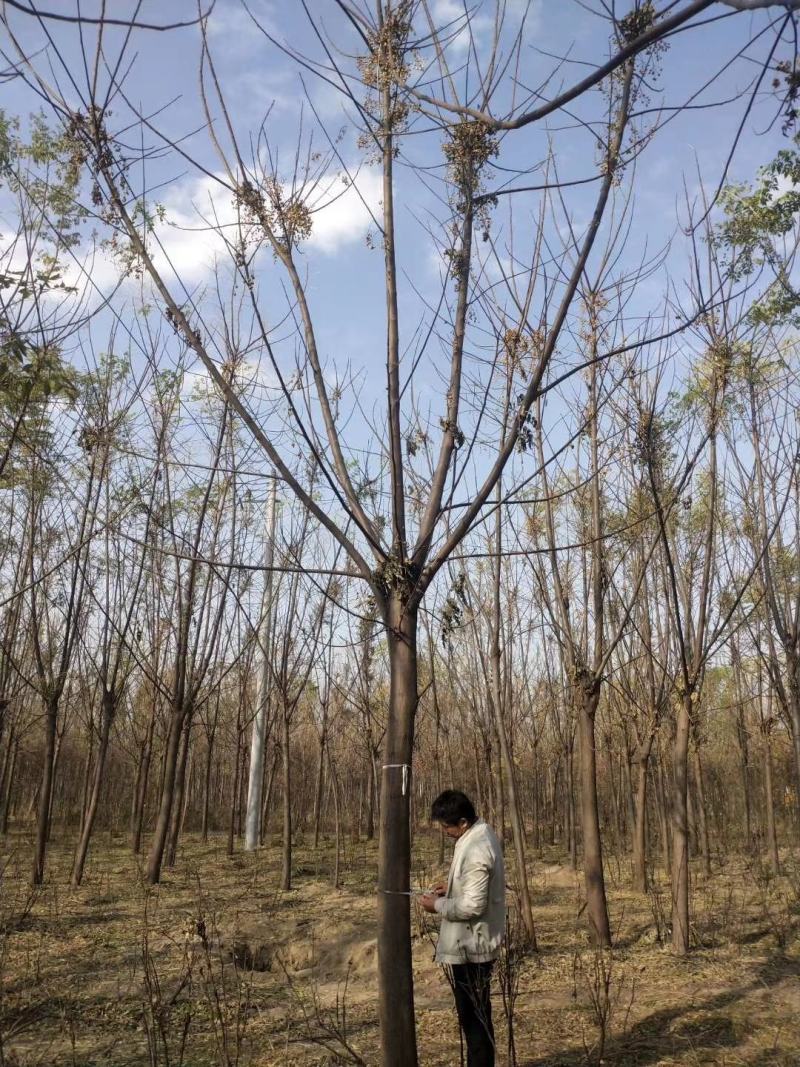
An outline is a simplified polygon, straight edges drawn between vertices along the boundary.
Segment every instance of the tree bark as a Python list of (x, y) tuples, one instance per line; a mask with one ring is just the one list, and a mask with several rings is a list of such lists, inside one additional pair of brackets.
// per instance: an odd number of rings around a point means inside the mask
[(637, 781), (633, 841), (633, 888), (643, 894), (647, 892), (648, 887), (647, 864), (647, 786), (649, 762), (653, 743), (652, 733), (641, 746), (637, 754), (637, 761), (639, 769)]
[(148, 860), (146, 876), (149, 884), (156, 884), (160, 881), (162, 864), (169, 831), (174, 798), (177, 766), (183, 731), (184, 716), (182, 707), (173, 707), (165, 752), (160, 805)]
[(39, 792), (36, 840), (32, 873), (32, 884), (36, 886), (43, 884), (46, 852), (49, 833), (51, 802), (54, 773), (58, 703), (54, 701), (46, 701), (45, 706), (45, 734), (44, 757)]
[(595, 719), (599, 695), (596, 691), (588, 691), (578, 683), (574, 689), (579, 737), (581, 803), (581, 818), (584, 878), (591, 938), (594, 944), (605, 947), (611, 945), (611, 936), (605, 887), (597, 789), (597, 776), (595, 742)]
[(288, 714), (285, 709), (282, 718), (282, 758), (283, 780), (283, 827), (281, 888), (285, 891), (291, 890), (292, 866), (292, 847), (291, 778), (290, 727)]
[(134, 854), (138, 854), (140, 850), (144, 819), (150, 766), (152, 755), (152, 745), (155, 723), (155, 711), (153, 710), (148, 726), (147, 732), (138, 763), (131, 814), (130, 837), (131, 848)]
[(166, 851), (166, 865), (171, 868), (175, 865), (178, 844), (184, 811), (184, 796), (186, 788), (187, 771), (190, 749), (190, 739), (191, 713), (185, 715), (174, 783), (174, 796), (169, 823), (169, 830)]
[(201, 837), (203, 842), (207, 842), (209, 829), (209, 819), (211, 784), (213, 755), (214, 731), (207, 734), (207, 742), (203, 784), (203, 803), (201, 829)]
[(378, 894), (378, 977), (382, 1067), (417, 1067), (417, 1059), (410, 926), (410, 855), (409, 812), (413, 735), (418, 699), (417, 634), (417, 609), (409, 605), (395, 591), (386, 606), (386, 622), (390, 667), (389, 714), (385, 738), (381, 782)]
[(326, 756), (327, 728), (327, 697), (323, 703), (323, 715), (318, 744), (318, 761), (314, 799), (314, 809), (313, 813), (314, 833), (313, 848), (317, 849), (319, 845), (322, 799), (324, 780), (324, 763)]
[(689, 917), (689, 834), (688, 811), (688, 774), (690, 729), (692, 710), (692, 691), (682, 693), (677, 713), (676, 730), (673, 748), (672, 833), (672, 870), (671, 879), (672, 901), (672, 948), (679, 955), (688, 955), (690, 940)]
[(763, 735), (764, 784), (765, 792), (766, 832), (768, 852), (771, 870), (777, 875), (780, 871), (780, 864), (776, 828), (774, 806), (774, 785), (773, 760), (771, 742), (771, 736), (769, 730), (764, 730)]
[(105, 692), (102, 699), (101, 714), (101, 731), (89, 798), (84, 817), (82, 829), (74, 860), (71, 881), (73, 888), (81, 885), (91, 837), (97, 814), (105, 773), (111, 728), (116, 712), (116, 701), (113, 693)]
[(19, 744), (19, 739), (14, 737), (13, 728), (9, 736), (9, 746), (13, 738), (13, 751), (11, 755), (10, 764), (4, 777), (4, 790), (2, 800), (2, 814), (0, 817), (0, 833), (6, 835), (8, 831), (8, 827), (11, 805), (12, 789), (18, 754)]
[(698, 744), (694, 746), (694, 765), (697, 796), (697, 822), (699, 834), (700, 850), (703, 862), (703, 872), (708, 879), (711, 875), (710, 839), (708, 825), (708, 816), (703, 765)]

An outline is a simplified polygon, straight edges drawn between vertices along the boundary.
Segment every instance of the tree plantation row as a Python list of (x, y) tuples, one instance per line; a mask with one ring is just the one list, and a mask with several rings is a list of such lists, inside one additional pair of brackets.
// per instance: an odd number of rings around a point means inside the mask
[[(76, 839), (71, 882), (79, 886), (110, 836), (126, 834), (150, 885), (176, 864), (186, 833), (226, 833), (229, 854), (281, 836), (283, 890), (293, 886), (293, 846), (333, 835), (333, 883), (349, 840), (377, 837), (378, 1008), (383, 1067), (417, 1065), (411, 938), (412, 840), (442, 787), (468, 788), (509, 844), (509, 879), (529, 950), (538, 946), (530, 870), (543, 846), (557, 845), (583, 876), (587, 934), (601, 948), (612, 943), (606, 864), (624, 864), (642, 894), (658, 869), (669, 871), (671, 946), (680, 957), (692, 949), (691, 861), (711, 875), (716, 857), (740, 850), (777, 871), (800, 835), (800, 448), (796, 274), (798, 183), (796, 4), (749, 0), (575, 4), (575, 21), (537, 3), (332, 2), (325, 14), (307, 5), (273, 16), (243, 3), (176, 4), (175, 23), (146, 21), (137, 3), (120, 14), (1, 5), (2, 50), (16, 111), (0, 114), (2, 233), (0, 269), (0, 819), (4, 833), (31, 828), (31, 883), (44, 884), (53, 840)], [(275, 75), (275, 98), (263, 105), (263, 72)]]

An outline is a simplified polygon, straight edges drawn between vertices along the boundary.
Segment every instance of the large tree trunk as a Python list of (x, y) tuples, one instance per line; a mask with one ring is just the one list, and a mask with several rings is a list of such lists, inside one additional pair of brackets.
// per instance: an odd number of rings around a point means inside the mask
[(116, 712), (116, 703), (114, 694), (107, 692), (103, 694), (101, 713), (101, 732), (92, 781), (90, 794), (72, 870), (71, 883), (74, 888), (81, 885), (89, 846), (98, 809), (104, 778), (111, 726)]
[(44, 877), (45, 861), (49, 830), (55, 760), (58, 702), (54, 700), (45, 702), (45, 733), (44, 758), (39, 792), (36, 840), (32, 873), (32, 884), (37, 886), (42, 884)]
[(688, 791), (689, 742), (692, 707), (692, 691), (683, 694), (678, 709), (673, 751), (672, 834), (672, 946), (674, 951), (682, 956), (689, 953), (689, 846)]
[(579, 684), (574, 688), (579, 738), (581, 804), (581, 818), (584, 876), (590, 931), (593, 943), (604, 947), (612, 944), (605, 888), (597, 790), (597, 778), (595, 740), (595, 718), (599, 696), (596, 691), (589, 692)]
[(417, 635), (417, 610), (404, 605), (400, 596), (395, 592), (386, 607), (390, 670), (390, 691), (389, 712), (384, 747), (381, 786), (378, 892), (378, 977), (382, 1067), (417, 1067), (417, 1058), (410, 928), (410, 856), (409, 813), (413, 736), (418, 697)]

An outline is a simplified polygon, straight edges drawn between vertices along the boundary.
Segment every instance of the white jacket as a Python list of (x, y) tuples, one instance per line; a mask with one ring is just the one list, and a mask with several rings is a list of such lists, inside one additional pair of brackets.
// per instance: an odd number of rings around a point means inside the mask
[(482, 820), (477, 820), (456, 842), (448, 878), (446, 896), (438, 899), (435, 906), (442, 919), (435, 960), (442, 964), (462, 964), (468, 962), (488, 962), (498, 956), (505, 929), (505, 874), (501, 846), (493, 830)]

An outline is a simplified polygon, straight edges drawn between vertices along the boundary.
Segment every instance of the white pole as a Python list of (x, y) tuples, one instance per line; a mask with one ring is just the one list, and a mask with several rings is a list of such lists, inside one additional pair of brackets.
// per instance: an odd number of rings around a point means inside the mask
[(276, 478), (272, 474), (269, 481), (269, 488), (265, 518), (264, 555), (265, 574), (259, 634), (260, 668), (257, 681), (256, 702), (256, 713), (253, 721), (245, 828), (245, 850), (254, 851), (260, 843), (263, 780), (270, 685), (270, 663), (273, 575), (276, 513)]

